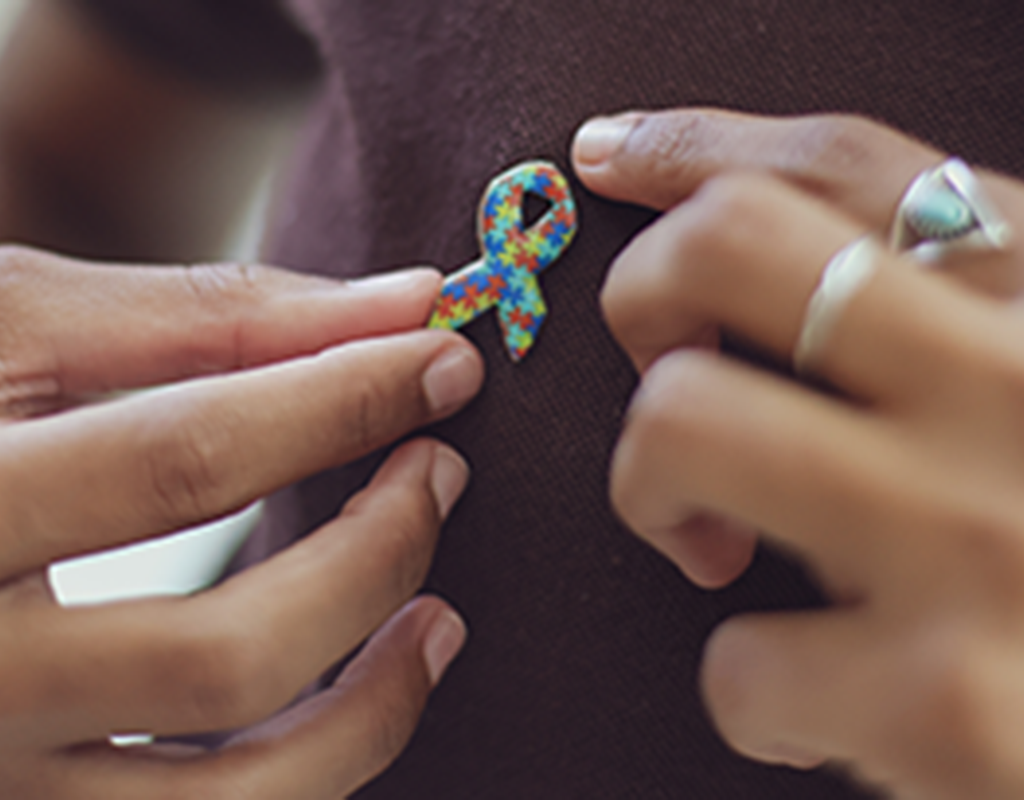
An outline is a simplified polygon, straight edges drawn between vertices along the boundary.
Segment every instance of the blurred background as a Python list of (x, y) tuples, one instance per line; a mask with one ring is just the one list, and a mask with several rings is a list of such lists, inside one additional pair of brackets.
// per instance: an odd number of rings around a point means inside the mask
[(24, 4), (25, 0), (0, 0), (0, 37), (5, 37), (10, 25)]
[[(234, 517), (174, 536), (120, 550), (54, 565), (50, 571), (51, 582), (60, 602), (70, 605), (95, 603), (149, 596), (183, 594), (194, 592), (215, 580), (250, 530), (258, 517), (259, 509), (258, 505)], [(268, 198), (272, 167), (268, 165), (265, 178), (251, 198), (248, 211), (239, 227), (225, 256), (242, 260), (256, 260)], [(27, 6), (29, 0), (0, 0), (0, 49), (4, 46), (20, 12)]]

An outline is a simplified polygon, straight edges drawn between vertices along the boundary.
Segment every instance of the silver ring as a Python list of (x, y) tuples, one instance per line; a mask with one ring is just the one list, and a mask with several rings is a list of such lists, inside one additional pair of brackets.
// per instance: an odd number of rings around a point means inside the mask
[(990, 200), (981, 183), (971, 169), (960, 159), (952, 158), (937, 167), (922, 172), (909, 186), (898, 206), (890, 237), (890, 246), (898, 252), (909, 252), (920, 261), (937, 262), (952, 250), (1004, 250), (1011, 239), (1011, 226), (1003, 218)]
[(828, 262), (808, 303), (800, 332), (794, 350), (792, 359), (795, 372), (800, 376), (807, 376), (814, 373), (821, 360), (824, 348), (838, 320), (849, 301), (866, 283), (877, 270), (879, 247), (874, 236), (866, 235), (855, 240), (841, 250)]

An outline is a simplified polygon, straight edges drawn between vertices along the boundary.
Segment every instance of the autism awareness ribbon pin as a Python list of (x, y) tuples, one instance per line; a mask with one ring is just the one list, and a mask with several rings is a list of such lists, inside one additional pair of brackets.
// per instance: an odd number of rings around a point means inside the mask
[[(569, 246), (578, 229), (577, 209), (567, 180), (553, 164), (541, 161), (522, 163), (492, 181), (485, 192), (478, 212), (478, 231), (483, 257), (447, 277), (428, 324), (429, 328), (457, 329), (495, 307), (506, 347), (512, 360), (518, 363), (530, 349), (547, 314), (547, 308), (536, 276), (557, 260)], [(523, 205), (527, 193), (539, 196), (550, 203), (550, 209), (534, 224), (526, 230)]]

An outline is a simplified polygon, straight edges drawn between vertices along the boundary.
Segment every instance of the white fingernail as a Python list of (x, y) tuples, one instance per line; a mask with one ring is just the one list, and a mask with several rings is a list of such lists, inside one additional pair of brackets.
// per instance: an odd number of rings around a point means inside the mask
[(423, 377), (423, 389), (431, 411), (436, 416), (443, 416), (460, 407), (478, 392), (483, 380), (483, 370), (481, 360), (468, 345), (449, 348), (440, 354), (429, 367)]
[(779, 742), (758, 751), (756, 755), (759, 759), (772, 763), (783, 764), (799, 770), (809, 770), (821, 767), (827, 760), (811, 754), (799, 748)]
[(467, 463), (458, 453), (446, 446), (438, 446), (435, 451), (430, 479), (431, 488), (441, 517), (446, 518), (464, 491), (469, 479), (470, 471)]
[(464, 645), (467, 637), (467, 630), (464, 622), (453, 610), (447, 609), (438, 614), (424, 640), (423, 656), (431, 683), (434, 687), (439, 683), (444, 673)]
[(610, 159), (620, 148), (636, 125), (639, 118), (634, 114), (609, 118), (605, 117), (591, 119), (580, 128), (576, 135), (574, 143), (574, 157), (577, 164), (587, 166), (596, 166)]

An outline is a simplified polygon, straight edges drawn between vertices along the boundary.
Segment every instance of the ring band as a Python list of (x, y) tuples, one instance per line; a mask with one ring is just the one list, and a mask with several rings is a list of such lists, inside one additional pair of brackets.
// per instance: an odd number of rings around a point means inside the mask
[(910, 184), (898, 206), (890, 237), (890, 246), (898, 252), (910, 251), (917, 260), (929, 262), (938, 261), (951, 250), (1000, 250), (1005, 248), (1010, 240), (1011, 228), (990, 200), (981, 183), (972, 170), (960, 159), (952, 158), (937, 167), (924, 171)]
[(808, 304), (792, 358), (794, 370), (798, 376), (807, 376), (813, 373), (820, 362), (824, 347), (845, 307), (853, 296), (864, 286), (877, 269), (879, 248), (874, 237), (867, 235), (855, 240), (837, 253), (826, 265)]

